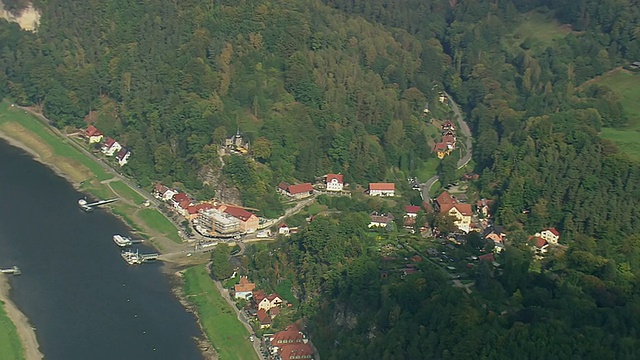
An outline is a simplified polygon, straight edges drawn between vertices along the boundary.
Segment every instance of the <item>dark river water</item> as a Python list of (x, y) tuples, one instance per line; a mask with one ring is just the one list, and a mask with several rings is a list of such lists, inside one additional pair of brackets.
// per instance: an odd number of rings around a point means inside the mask
[(23, 275), (9, 278), (12, 289), (10, 297), (29, 319), (35, 328), (41, 351), (47, 360), (103, 359), (107, 360), (130, 359), (202, 359), (193, 338), (199, 334), (195, 318), (183, 308), (171, 292), (169, 280), (161, 271), (159, 263), (134, 267), (127, 265), (119, 255), (120, 249), (111, 241), (114, 233), (128, 234), (126, 225), (102, 209), (87, 214), (78, 208), (77, 200), (83, 196), (64, 180), (43, 165), (33, 160), (25, 153), (0, 141), (0, 267), (20, 266)]

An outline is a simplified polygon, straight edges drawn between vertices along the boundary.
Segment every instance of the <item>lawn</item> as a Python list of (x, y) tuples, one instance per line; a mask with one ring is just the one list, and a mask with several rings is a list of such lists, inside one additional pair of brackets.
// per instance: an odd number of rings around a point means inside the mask
[(45, 125), (33, 116), (25, 112), (11, 107), (10, 103), (3, 100), (0, 104), (0, 124), (11, 122), (16, 122), (29, 131), (34, 134), (50, 147), (55, 155), (76, 161), (88, 168), (100, 181), (112, 178), (114, 176), (107, 172), (97, 163), (85, 155), (68, 143), (69, 139), (61, 138)]
[(198, 316), (208, 338), (222, 359), (259, 359), (248, 339), (250, 334), (238, 319), (236, 313), (224, 299), (215, 286), (208, 274), (204, 264), (186, 270), (184, 277), (184, 289), (188, 300), (196, 306)]
[(640, 86), (638, 83), (640, 76), (636, 73), (632, 73), (625, 70), (619, 69), (595, 79), (590, 83), (599, 83), (605, 85), (610, 88), (620, 96), (621, 102), (624, 110), (628, 118), (628, 124), (623, 128), (604, 128), (601, 134), (602, 138), (610, 140), (616, 144), (621, 150), (626, 153), (633, 159), (640, 161), (640, 100)]
[(137, 204), (142, 204), (147, 200), (134, 190), (129, 187), (128, 185), (121, 181), (114, 181), (109, 183), (109, 186), (117, 193), (122, 197), (131, 200)]
[(14, 325), (7, 316), (4, 310), (4, 304), (0, 303), (0, 357), (4, 360), (20, 360), (24, 359), (24, 352)]
[(170, 239), (177, 243), (182, 243), (182, 240), (178, 234), (175, 226), (157, 210), (153, 209), (141, 209), (138, 214), (141, 219), (147, 224), (147, 226), (154, 229), (168, 237)]

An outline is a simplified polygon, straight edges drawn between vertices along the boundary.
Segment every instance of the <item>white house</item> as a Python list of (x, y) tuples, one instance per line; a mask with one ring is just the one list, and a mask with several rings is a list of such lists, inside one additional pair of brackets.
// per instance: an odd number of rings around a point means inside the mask
[(370, 196), (395, 196), (395, 184), (393, 183), (370, 183), (369, 186), (368, 192)]
[(286, 236), (290, 235), (290, 229), (286, 223), (283, 223), (279, 225), (278, 230), (278, 234)]
[(534, 235), (543, 239), (549, 243), (554, 245), (559, 243), (558, 242), (560, 237), (560, 233), (554, 228), (548, 228), (550, 229), (546, 229), (541, 232)]
[(127, 164), (129, 158), (131, 154), (131, 153), (128, 149), (124, 148), (123, 148), (117, 153), (116, 158), (118, 162), (118, 163), (121, 167)]
[(326, 190), (329, 191), (342, 191), (344, 183), (343, 182), (343, 175), (341, 174), (328, 174), (326, 178)]
[(235, 294), (235, 298), (240, 299), (238, 298), (249, 299), (252, 295), (252, 291), (255, 290), (255, 284), (250, 282), (246, 276), (242, 276), (239, 282), (239, 283), (234, 286)]
[(115, 139), (109, 138), (108, 138), (104, 145), (102, 147), (102, 152), (107, 156), (112, 156), (116, 153), (120, 151), (122, 147)]

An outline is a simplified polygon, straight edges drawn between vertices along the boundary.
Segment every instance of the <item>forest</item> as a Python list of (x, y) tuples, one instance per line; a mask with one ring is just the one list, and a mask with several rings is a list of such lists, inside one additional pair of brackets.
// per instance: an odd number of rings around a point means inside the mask
[[(378, 0), (214, 1), (33, 0), (43, 14), (37, 33), (22, 32), (17, 25), (0, 20), (0, 95), (23, 105), (39, 106), (58, 128), (86, 126), (87, 119), (130, 146), (133, 156), (125, 171), (146, 186), (156, 181), (178, 183), (193, 191), (203, 190), (203, 175), (220, 170), (240, 189), (245, 206), (281, 210), (274, 188), (281, 181), (306, 181), (329, 172), (343, 172), (348, 183), (401, 179), (416, 172), (431, 154), (434, 141), (421, 109), (437, 101), (436, 84), (445, 89), (463, 107), (473, 131), (475, 172), (481, 175), (473, 187), (482, 196), (496, 200), (496, 222), (505, 226), (515, 244), (502, 257), (503, 268), (479, 267), (475, 273), (476, 289), (471, 295), (451, 286), (439, 273), (427, 267), (404, 279), (382, 279), (375, 241), (366, 231), (366, 214), (358, 207), (343, 207), (341, 217), (320, 218), (296, 235), (252, 254), (251, 270), (267, 274), (262, 281), (274, 287), (282, 280), (290, 280), (301, 303), (299, 314), (313, 325), (311, 334), (324, 359), (376, 358), (393, 359), (545, 358), (586, 358), (631, 359), (640, 357), (640, 167), (612, 143), (597, 136), (603, 127), (622, 128), (629, 120), (617, 95), (605, 86), (584, 83), (612, 69), (640, 60), (640, 5), (637, 0), (428, 0)], [(531, 270), (532, 258), (523, 248), (526, 235), (552, 225), (561, 231), (568, 250), (537, 272)], [(238, 129), (251, 140), (255, 159), (232, 157), (221, 166), (215, 147)], [(513, 35), (530, 14), (545, 15), (560, 25), (554, 38)]]

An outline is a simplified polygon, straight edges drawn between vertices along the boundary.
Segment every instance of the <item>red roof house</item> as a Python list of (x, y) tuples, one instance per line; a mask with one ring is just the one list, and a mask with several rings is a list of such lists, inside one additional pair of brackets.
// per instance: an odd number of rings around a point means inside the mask
[(264, 309), (259, 309), (257, 312), (257, 317), (261, 328), (267, 328), (271, 326), (271, 319), (270, 317)]
[(292, 344), (284, 345), (280, 350), (280, 356), (282, 360), (307, 359), (313, 359), (313, 351), (310, 345), (302, 343), (304, 344)]
[(395, 194), (395, 184), (393, 183), (371, 183), (370, 182), (368, 191), (370, 196), (394, 196)]

